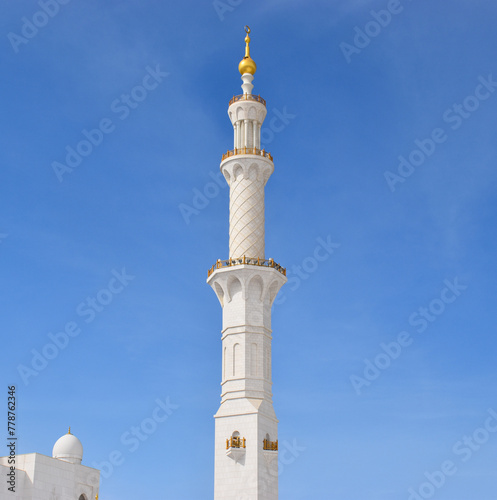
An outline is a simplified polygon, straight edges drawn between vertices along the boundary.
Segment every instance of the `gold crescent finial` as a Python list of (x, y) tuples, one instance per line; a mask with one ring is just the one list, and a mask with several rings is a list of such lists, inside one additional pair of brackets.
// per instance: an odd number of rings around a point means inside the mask
[(69, 426), (68, 430), (68, 434), (71, 434), (71, 427)]
[(249, 46), (250, 40), (249, 34), (251, 30), (250, 29), (248, 26), (245, 26), (245, 31), (247, 35), (246, 36), (244, 41), (246, 42), (245, 54), (245, 58), (249, 58), (250, 56), (250, 50)]
[(239, 70), (241, 74), (249, 73), (254, 74), (256, 70), (256, 66), (255, 62), (251, 59), (250, 54), (250, 49), (249, 45), (251, 38), (250, 40), (249, 34), (251, 31), (250, 27), (247, 24), (244, 28), (246, 35), (245, 40), (246, 44), (245, 51), (245, 56), (239, 64)]

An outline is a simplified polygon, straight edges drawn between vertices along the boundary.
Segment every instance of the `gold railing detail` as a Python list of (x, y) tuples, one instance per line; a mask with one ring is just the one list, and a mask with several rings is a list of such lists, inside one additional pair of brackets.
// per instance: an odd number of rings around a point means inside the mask
[(231, 437), (227, 439), (226, 440), (226, 449), (233, 448), (246, 448), (246, 440), (245, 438), (237, 437)]
[(275, 442), (265, 439), (263, 441), (263, 450), (267, 450), (276, 451), (278, 450), (278, 440), (274, 441)]
[(272, 259), (251, 258), (244, 256), (243, 257), (234, 259), (222, 260), (218, 260), (208, 271), (208, 277), (217, 269), (239, 265), (253, 265), (266, 267), (270, 267), (275, 269), (285, 276), (286, 276), (286, 269), (279, 265)]
[(241, 95), (232, 96), (234, 97), (229, 101), (229, 105), (230, 105), (240, 100), (251, 100), (259, 102), (266, 106), (266, 101), (259, 95), (245, 94)]
[(227, 153), (222, 155), (222, 161), (229, 157), (238, 155), (247, 154), (262, 156), (269, 159), (269, 160), (273, 161), (272, 155), (264, 149), (261, 150), (257, 148), (249, 148), (243, 147), (245, 148), (236, 148), (233, 150), (228, 150)]

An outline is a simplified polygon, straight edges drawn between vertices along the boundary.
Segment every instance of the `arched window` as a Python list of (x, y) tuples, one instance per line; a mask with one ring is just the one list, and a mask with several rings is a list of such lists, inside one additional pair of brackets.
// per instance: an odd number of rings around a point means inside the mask
[(241, 372), (241, 348), (240, 344), (236, 343), (233, 347), (233, 376), (238, 376)]
[(256, 343), (252, 343), (251, 345), (250, 356), (250, 375), (253, 376), (258, 376), (257, 370), (258, 362), (257, 356), (258, 352), (258, 347)]
[(78, 500), (88, 500), (86, 495), (84, 494), (82, 494), (80, 495)]
[(245, 448), (245, 438), (241, 438), (239, 432), (235, 430), (232, 434), (230, 441), (230, 446), (233, 448)]

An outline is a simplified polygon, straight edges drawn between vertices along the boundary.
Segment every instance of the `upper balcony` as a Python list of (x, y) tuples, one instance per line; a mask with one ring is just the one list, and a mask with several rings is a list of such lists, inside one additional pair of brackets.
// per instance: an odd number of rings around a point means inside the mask
[(250, 100), (259, 102), (266, 106), (266, 102), (260, 95), (244, 94), (240, 94), (242, 95), (233, 96), (233, 98), (229, 101), (229, 105), (233, 104), (235, 102), (242, 100)]
[(227, 153), (222, 155), (222, 161), (232, 156), (248, 154), (262, 156), (269, 159), (270, 161), (274, 161), (272, 155), (264, 149), (261, 150), (257, 148), (247, 148), (236, 148), (233, 150), (228, 150)]

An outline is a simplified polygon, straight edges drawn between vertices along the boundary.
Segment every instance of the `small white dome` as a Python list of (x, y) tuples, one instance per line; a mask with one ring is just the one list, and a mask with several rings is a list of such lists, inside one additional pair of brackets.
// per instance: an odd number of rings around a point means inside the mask
[(58, 439), (53, 448), (52, 454), (53, 458), (59, 459), (70, 463), (81, 464), (83, 455), (83, 447), (80, 441), (77, 437), (70, 433), (70, 427), (68, 433)]

